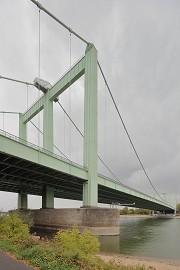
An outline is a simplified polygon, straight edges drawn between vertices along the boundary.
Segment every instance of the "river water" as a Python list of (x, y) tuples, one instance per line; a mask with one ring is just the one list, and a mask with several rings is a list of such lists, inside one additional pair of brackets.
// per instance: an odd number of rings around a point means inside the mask
[(112, 253), (118, 253), (127, 255), (140, 256), (159, 259), (168, 260), (176, 262), (180, 262), (180, 219), (170, 218), (159, 218), (127, 217), (120, 217), (120, 236), (100, 236), (101, 247), (101, 251)]

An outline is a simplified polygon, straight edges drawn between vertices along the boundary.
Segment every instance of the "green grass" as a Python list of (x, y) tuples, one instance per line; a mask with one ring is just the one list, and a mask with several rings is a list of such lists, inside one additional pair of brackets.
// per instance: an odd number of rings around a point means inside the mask
[(93, 255), (91, 256), (81, 257), (76, 253), (67, 253), (62, 255), (60, 251), (58, 250), (56, 245), (50, 241), (42, 242), (38, 243), (40, 244), (35, 244), (30, 247), (23, 248), (12, 243), (12, 242), (1, 240), (0, 243), (0, 248), (5, 251), (8, 251), (14, 254), (20, 260), (25, 260), (29, 261), (32, 266), (36, 266), (43, 270), (143, 270), (147, 269), (143, 266), (134, 266), (136, 267), (129, 266), (119, 266), (112, 262), (110, 263), (106, 263), (99, 258)]

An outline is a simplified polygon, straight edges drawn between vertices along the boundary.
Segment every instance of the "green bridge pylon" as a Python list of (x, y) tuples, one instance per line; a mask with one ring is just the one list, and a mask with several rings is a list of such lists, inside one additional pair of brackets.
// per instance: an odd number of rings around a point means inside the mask
[[(93, 44), (89, 43), (86, 48), (85, 56), (76, 64), (50, 89), (31, 107), (27, 111), (20, 115), (19, 122), (19, 140), (27, 141), (27, 123), (43, 109), (43, 148), (48, 151), (53, 152), (53, 101), (83, 75), (85, 75), (84, 91), (84, 132), (83, 155), (83, 165), (86, 167), (88, 176), (88, 181), (84, 181), (83, 188), (83, 206), (93, 207), (97, 207), (98, 203), (98, 187), (97, 183), (98, 171), (98, 103), (98, 88), (97, 67), (98, 69), (97, 50)], [(54, 208), (54, 191), (52, 186), (48, 185), (43, 187), (42, 198), (42, 208)], [(18, 208), (22, 207), (21, 200), (21, 192), (19, 192)]]

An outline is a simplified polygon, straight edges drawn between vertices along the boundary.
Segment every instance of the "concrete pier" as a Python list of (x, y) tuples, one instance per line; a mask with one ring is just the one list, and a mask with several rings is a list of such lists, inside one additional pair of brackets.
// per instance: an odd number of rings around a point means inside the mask
[(93, 235), (119, 235), (120, 228), (119, 225), (119, 212), (117, 209), (103, 208), (95, 208), (89, 207), (91, 208), (75, 208), (53, 209), (46, 209), (32, 210), (32, 214), (34, 221), (34, 225), (33, 230), (37, 231), (35, 230), (57, 231), (61, 229), (67, 229), (71, 228), (76, 224), (81, 232), (86, 229), (90, 231)]

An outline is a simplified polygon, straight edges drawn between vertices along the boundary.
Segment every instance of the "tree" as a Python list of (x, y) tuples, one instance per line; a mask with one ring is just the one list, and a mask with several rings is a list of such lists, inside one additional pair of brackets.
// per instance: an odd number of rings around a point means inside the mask
[(176, 209), (179, 214), (180, 212), (180, 204), (179, 202), (176, 206)]
[(129, 212), (128, 207), (124, 207), (120, 212), (121, 215), (128, 215)]

